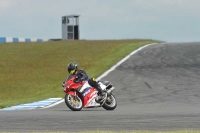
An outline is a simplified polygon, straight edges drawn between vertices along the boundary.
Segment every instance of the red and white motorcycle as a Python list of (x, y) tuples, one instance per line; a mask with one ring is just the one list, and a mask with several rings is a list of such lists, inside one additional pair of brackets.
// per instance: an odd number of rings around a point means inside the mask
[(111, 82), (107, 81), (98, 81), (98, 84), (101, 86), (102, 90), (106, 92), (101, 101), (98, 101), (97, 98), (98, 97), (97, 92), (98, 94), (97, 90), (89, 85), (88, 81), (84, 81), (76, 83), (74, 81), (76, 77), (74, 76), (69, 76), (62, 86), (63, 86), (65, 94), (65, 102), (68, 107), (72, 110), (75, 111), (79, 111), (83, 108), (91, 108), (102, 107), (107, 110), (114, 110), (117, 106), (117, 102), (112, 92), (115, 89)]

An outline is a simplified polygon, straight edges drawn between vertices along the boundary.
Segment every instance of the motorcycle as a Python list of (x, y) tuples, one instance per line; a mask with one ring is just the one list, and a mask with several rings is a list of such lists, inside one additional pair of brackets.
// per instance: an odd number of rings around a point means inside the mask
[(73, 75), (70, 75), (64, 83), (63, 81), (62, 87), (63, 85), (63, 90), (65, 93), (65, 104), (73, 111), (79, 111), (83, 108), (93, 108), (102, 107), (107, 110), (114, 110), (117, 106), (117, 102), (115, 97), (112, 93), (115, 88), (114, 87), (109, 81), (98, 81), (98, 83), (101, 87), (102, 89), (105, 93), (101, 100), (98, 99), (98, 94), (97, 96), (98, 91), (89, 84), (87, 80), (79, 82), (75, 82), (77, 77)]

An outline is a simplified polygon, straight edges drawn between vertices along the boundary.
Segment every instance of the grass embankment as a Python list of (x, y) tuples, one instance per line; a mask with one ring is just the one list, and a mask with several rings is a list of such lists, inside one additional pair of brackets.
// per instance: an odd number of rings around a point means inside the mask
[(85, 69), (89, 76), (90, 77), (97, 77), (116, 63), (128, 54), (134, 50), (146, 44), (152, 43), (157, 41), (149, 40), (112, 40), (108, 41), (67, 41), (51, 42), (29, 43), (16, 43), (0, 44), (0, 108), (25, 103), (41, 100), (52, 97), (63, 97), (64, 95), (62, 91), (61, 84), (66, 78), (68, 75), (66, 67), (69, 62), (75, 61), (79, 64), (79, 68)]

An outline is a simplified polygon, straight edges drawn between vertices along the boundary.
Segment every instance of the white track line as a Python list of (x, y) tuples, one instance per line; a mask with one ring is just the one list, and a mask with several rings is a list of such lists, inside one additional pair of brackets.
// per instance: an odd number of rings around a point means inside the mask
[(134, 54), (143, 49), (151, 45), (158, 44), (156, 43), (151, 43), (153, 44), (148, 44), (144, 46), (139, 48), (136, 50), (132, 52), (121, 60), (113, 66), (108, 70), (102, 74), (102, 75), (97, 78), (97, 80), (99, 80), (104, 77), (109, 73), (114, 70), (114, 69), (120, 65), (129, 58), (130, 58), (130, 56), (134, 55)]

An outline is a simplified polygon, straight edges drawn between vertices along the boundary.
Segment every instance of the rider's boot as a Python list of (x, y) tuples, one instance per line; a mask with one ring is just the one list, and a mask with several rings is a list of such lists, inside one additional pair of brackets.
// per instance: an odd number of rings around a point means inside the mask
[(98, 91), (97, 96), (98, 94), (97, 99), (98, 101), (102, 100), (104, 98), (105, 92), (102, 90), (100, 85), (98, 84), (97, 83), (97, 88), (96, 88)]

